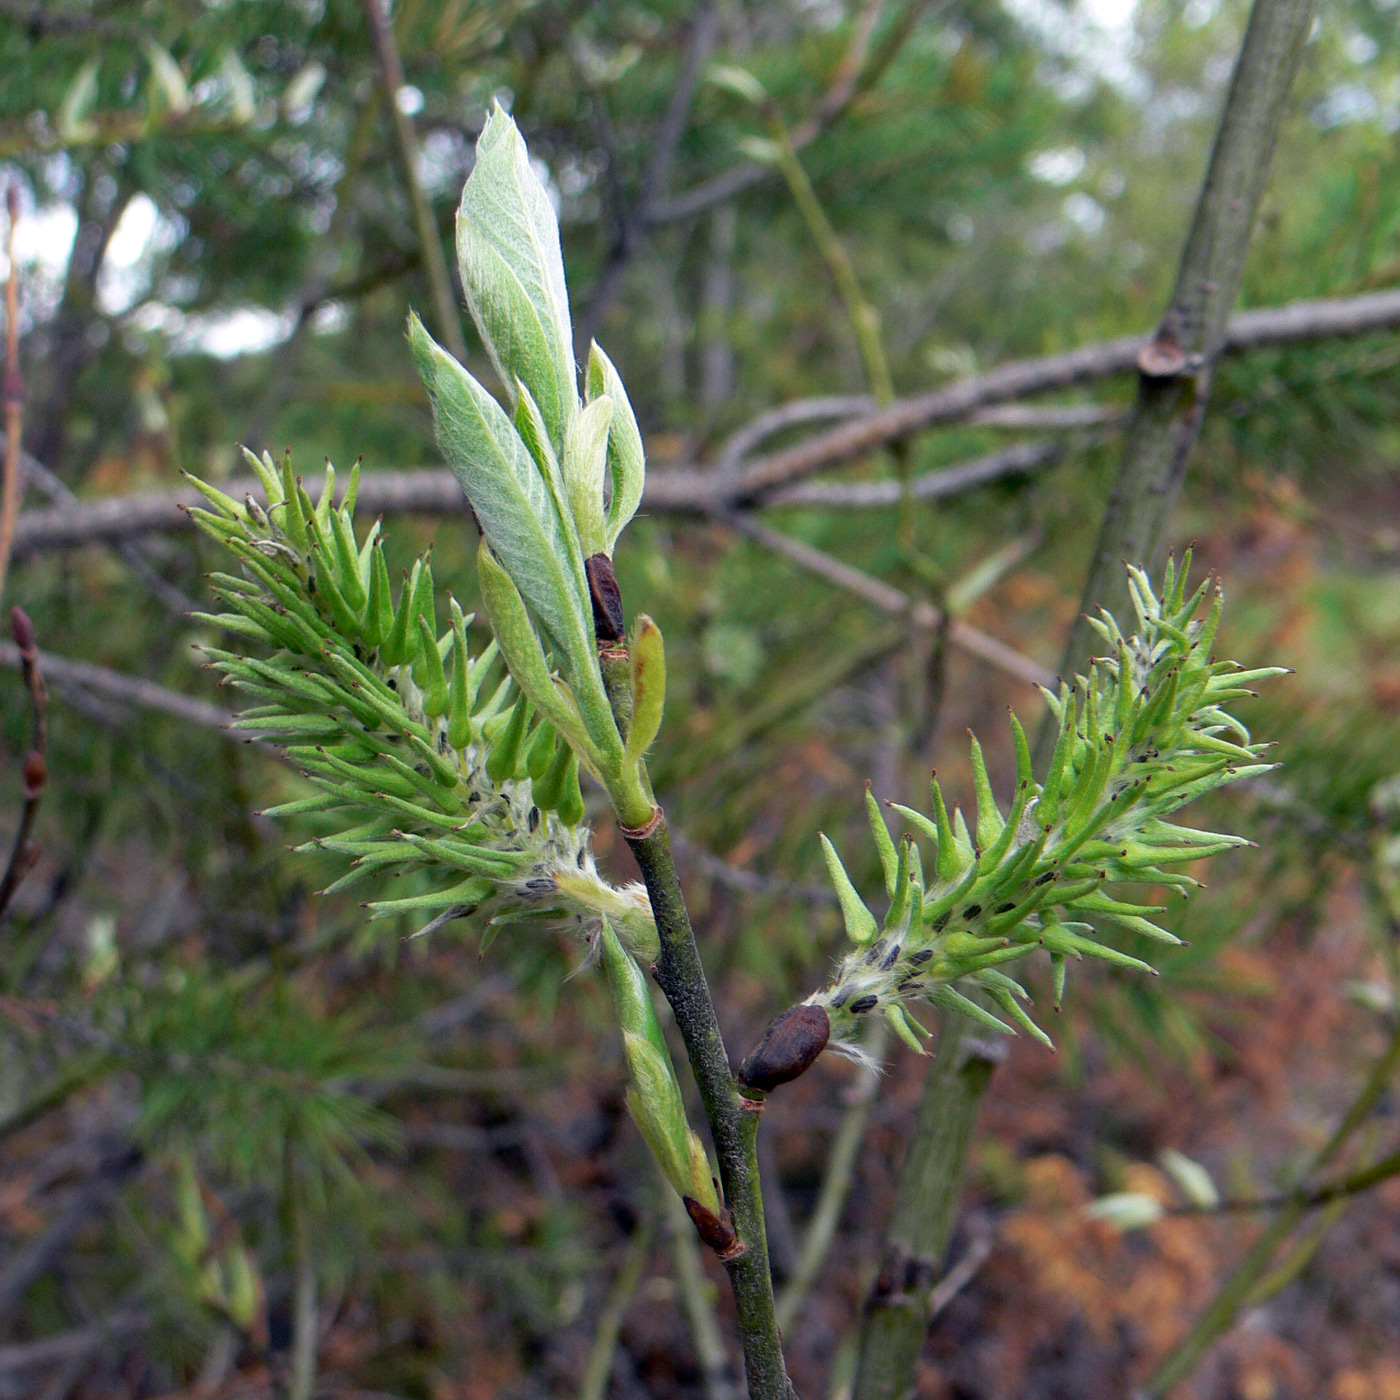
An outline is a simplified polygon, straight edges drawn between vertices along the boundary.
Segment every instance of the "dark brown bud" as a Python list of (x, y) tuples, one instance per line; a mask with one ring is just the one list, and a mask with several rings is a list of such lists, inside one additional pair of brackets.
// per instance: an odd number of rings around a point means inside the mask
[(617, 643), (625, 639), (625, 620), (621, 596), (612, 561), (606, 554), (598, 553), (589, 557), (584, 563), (590, 590), (596, 639), (601, 644)]
[(36, 646), (36, 637), (32, 622), (22, 608), (17, 605), (12, 607), (10, 618), (12, 637), (22, 652), (32, 653)]
[(690, 1196), (684, 1194), (682, 1198), (686, 1209), (702, 1241), (725, 1263), (731, 1262), (746, 1253), (746, 1246), (739, 1238), (726, 1211), (717, 1216), (705, 1206)]
[(26, 797), (31, 798), (37, 797), (43, 790), (47, 783), (47, 771), (44, 756), (37, 751), (33, 751), (28, 756), (23, 766), (23, 777)]
[(803, 1003), (787, 1009), (770, 1023), (761, 1042), (740, 1065), (737, 1079), (746, 1087), (766, 1092), (803, 1074), (815, 1061), (827, 1045), (830, 1035), (830, 1019), (825, 1007)]

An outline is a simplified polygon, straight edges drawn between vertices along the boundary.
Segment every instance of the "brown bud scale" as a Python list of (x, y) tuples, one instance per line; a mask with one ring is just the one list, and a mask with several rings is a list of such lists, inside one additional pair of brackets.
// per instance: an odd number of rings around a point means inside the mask
[(32, 751), (27, 757), (23, 766), (23, 778), (26, 798), (36, 798), (46, 786), (48, 777), (44, 756), (36, 751)]
[(729, 1263), (746, 1253), (746, 1247), (735, 1231), (726, 1211), (718, 1216), (692, 1197), (685, 1194), (682, 1198), (686, 1209), (702, 1241), (715, 1252), (722, 1262)]
[(585, 560), (585, 570), (590, 590), (596, 639), (601, 644), (621, 642), (625, 636), (625, 619), (620, 590), (612, 561), (606, 554), (596, 553)]
[(788, 1009), (770, 1023), (761, 1042), (740, 1065), (737, 1078), (744, 1086), (764, 1092), (797, 1078), (812, 1065), (827, 1045), (830, 1035), (830, 1019), (825, 1007), (803, 1003)]

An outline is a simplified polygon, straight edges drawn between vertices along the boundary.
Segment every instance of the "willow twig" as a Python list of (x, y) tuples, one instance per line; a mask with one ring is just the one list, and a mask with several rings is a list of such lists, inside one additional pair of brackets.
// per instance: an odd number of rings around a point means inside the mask
[(456, 359), (465, 363), (467, 351), (450, 276), (432, 206), (419, 176), (417, 140), (411, 118), (400, 105), (400, 94), (406, 83), (392, 21), (387, 12), (385, 0), (364, 0), (365, 13), (377, 54), (386, 110), (393, 132), (403, 186), (407, 196), (423, 260), (423, 269), (429, 284), (439, 334)]
[(653, 1221), (649, 1214), (634, 1231), (623, 1262), (597, 1318), (594, 1336), (578, 1393), (578, 1400), (605, 1400), (626, 1310), (639, 1286), (652, 1243)]
[(854, 1390), (855, 1400), (901, 1400), (911, 1390), (915, 1366), (927, 1327), (935, 1286), (954, 1225), (968, 1151), (980, 1106), (996, 1065), (1006, 1054), (1004, 1045), (980, 1040), (970, 1023), (958, 1015), (944, 1013), (938, 1050), (897, 1186), (895, 1211), (888, 1229), (879, 1272), (865, 1306)]
[[(1214, 370), (1224, 345), (1278, 131), (1316, 9), (1316, 0), (1254, 0), (1203, 184), (1183, 252), (1172, 298), (1153, 339), (1138, 352), (1138, 396), (1083, 594), (1081, 614), (1068, 639), (1061, 673), (1070, 676), (1082, 668), (1096, 639), (1085, 615), (1096, 616), (1099, 608), (1122, 612), (1129, 600), (1122, 558), (1150, 567), (1155, 565), (1167, 523), (1179, 494), (1210, 396)], [(1052, 742), (1044, 725), (1038, 738), (1042, 757)]]
[(756, 1143), (762, 1104), (742, 1099), (737, 1089), (677, 873), (665, 819), (659, 810), (649, 831), (623, 832), (643, 874), (662, 946), (653, 972), (673, 1011), (698, 1086), (718, 1158), (725, 1205), (731, 1216), (738, 1247), (725, 1247), (720, 1257), (728, 1271), (738, 1314), (750, 1400), (789, 1400), (791, 1389), (782, 1352), (769, 1267)]
[(32, 624), (23, 610), (16, 606), (11, 610), (11, 624), (30, 700), (32, 736), (30, 752), (23, 765), (23, 786), (24, 798), (19, 822), (4, 873), (0, 878), (0, 916), (8, 909), (20, 882), (32, 867), (39, 853), (37, 844), (33, 840), (33, 831), (41, 798), (47, 783), (47, 690), (39, 665)]

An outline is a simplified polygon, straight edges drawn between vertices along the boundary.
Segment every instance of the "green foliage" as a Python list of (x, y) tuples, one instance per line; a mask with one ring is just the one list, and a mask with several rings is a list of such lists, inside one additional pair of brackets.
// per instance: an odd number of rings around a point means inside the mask
[(243, 576), (214, 575), (213, 590), (229, 611), (202, 619), (273, 653), (266, 659), (207, 647), (213, 666), (257, 703), (234, 726), (280, 742), (317, 791), (272, 810), (275, 816), (333, 812), (340, 829), (306, 845), (351, 858), (351, 869), (328, 889), (343, 890), (371, 878), (419, 870), (432, 876), (430, 889), (368, 904), (373, 919), (422, 912), (435, 924), (485, 908), (491, 927), (521, 919), (561, 919), (593, 923), (608, 915), (642, 957), (655, 956), (655, 932), (641, 887), (612, 888), (599, 878), (589, 847), (576, 765), (547, 718), (533, 718), (531, 701), (508, 680), (492, 688), (485, 683), (498, 653), (494, 643), (474, 659), (466, 653), (469, 619), (450, 598), (452, 626), (438, 635), (430, 558), (418, 559), (393, 600), (377, 524), (359, 541), (353, 521), (358, 465), (338, 506), (332, 468), (315, 505), (289, 464), (249, 456), (266, 492), (266, 508), (250, 497), (242, 506), (206, 483), (198, 483), (214, 510), (192, 512), (199, 526), (238, 558)]
[(867, 802), (890, 901), (882, 924), (864, 907), (829, 842), (823, 844), (849, 935), (859, 950), (846, 956), (829, 987), (808, 1000), (828, 1009), (834, 1040), (856, 1053), (857, 1020), (878, 1007), (916, 1050), (921, 1029), (906, 1008), (919, 1001), (968, 1016), (985, 1027), (1010, 1033), (1016, 1026), (1050, 1044), (1022, 1007), (1027, 992), (1001, 969), (1039, 949), (1050, 955), (1056, 1006), (1060, 1005), (1068, 961), (1088, 957), (1148, 973), (1151, 965), (1103, 940), (1102, 923), (1169, 945), (1180, 941), (1150, 918), (1166, 910), (1136, 893), (1133, 887), (1162, 886), (1184, 893), (1198, 882), (1178, 868), (1248, 842), (1239, 837), (1197, 830), (1167, 820), (1179, 807), (1223, 785), (1266, 772), (1274, 765), (1258, 762), (1265, 750), (1228, 708), (1282, 667), (1246, 669), (1211, 655), (1223, 605), (1219, 589), (1202, 617), (1209, 581), (1187, 595), (1190, 552), (1178, 567), (1169, 563), (1160, 598), (1141, 569), (1129, 569), (1137, 630), (1127, 637), (1107, 612), (1094, 625), (1111, 651), (1048, 700), (1060, 725), (1044, 781), (1035, 782), (1026, 740), (1015, 717), (1018, 782), (1008, 812), (993, 797), (979, 743), (971, 739), (977, 798), (975, 835), (959, 809), (950, 815), (936, 777), (932, 786), (933, 818), (897, 802), (891, 806), (933, 850), (928, 877), (914, 833), (895, 848), (874, 799)]

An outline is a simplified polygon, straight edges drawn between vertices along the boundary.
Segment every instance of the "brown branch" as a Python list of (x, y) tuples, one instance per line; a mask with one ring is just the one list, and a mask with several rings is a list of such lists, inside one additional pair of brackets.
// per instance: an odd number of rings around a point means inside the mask
[[(1061, 461), (1070, 446), (1062, 441), (1037, 440), (1023, 443), (914, 478), (908, 486), (907, 497), (914, 500), (930, 500), (954, 495), (991, 481), (1010, 476), (1026, 474)], [(896, 480), (850, 483), (806, 482), (782, 489), (762, 501), (765, 506), (794, 506), (834, 509), (893, 507), (905, 496), (904, 484)]]
[(30, 700), (32, 733), (31, 750), (23, 765), (24, 799), (19, 822), (9, 858), (0, 883), (0, 917), (6, 912), (21, 881), (37, 859), (39, 851), (32, 838), (40, 800), (47, 783), (47, 690), (39, 665), (32, 622), (21, 608), (15, 606), (11, 611), (11, 627)]
[[(992, 426), (1018, 426), (1016, 416), (984, 411), (1023, 397), (1132, 372), (1144, 339), (1127, 337), (1063, 354), (1015, 362), (860, 417), (794, 447), (753, 461), (743, 472), (728, 476), (690, 464), (650, 473), (642, 505), (651, 513), (714, 514), (748, 501), (765, 502), (780, 489), (828, 468), (844, 465), (882, 447), (942, 424), (988, 420)], [(70, 508), (21, 512), (12, 550), (16, 558), (49, 550), (120, 541), (191, 528), (182, 507), (201, 503), (199, 493), (189, 490), (110, 497)], [(1400, 289), (1343, 298), (1314, 300), (1242, 313), (1229, 322), (1223, 351), (1234, 352), (1359, 335), (1400, 326)], [(460, 488), (447, 470), (413, 469), (365, 473), (360, 482), (359, 507), (368, 515), (464, 515), (468, 510)], [(1014, 463), (1025, 458), (992, 454), (930, 475), (918, 490), (933, 498), (1034, 465), (992, 470), (991, 462)], [(260, 489), (249, 479), (224, 485), (236, 499)], [(822, 504), (794, 495), (783, 498), (793, 504)], [(857, 502), (838, 496), (833, 502), (844, 509)], [(1028, 444), (1009, 450), (1011, 454), (1031, 451)], [(885, 504), (883, 494), (876, 492), (872, 504)]]
[[(227, 731), (226, 726), (235, 718), (232, 714), (198, 698), (177, 693), (145, 679), (125, 675), (92, 663), (36, 652), (36, 666), (58, 691), (73, 690), (160, 712), (199, 726), (219, 730), (232, 740), (242, 742), (250, 736), (244, 733)], [(0, 666), (21, 667), (25, 665), (22, 649), (16, 645), (0, 642)]]
[(915, 626), (930, 631), (943, 629), (949, 642), (1025, 682), (1035, 685), (1052, 686), (1056, 678), (1049, 670), (978, 629), (956, 619), (946, 620), (943, 613), (927, 601), (916, 601), (894, 587), (819, 550), (769, 528), (746, 516), (724, 516), (724, 522), (767, 548), (885, 612), (909, 618)]
[(386, 110), (394, 136), (401, 176), (420, 245), (424, 271), (429, 282), (438, 330), (447, 349), (461, 362), (468, 358), (453, 288), (442, 248), (441, 238), (431, 204), (418, 174), (418, 146), (412, 120), (399, 106), (399, 94), (406, 82), (392, 22), (383, 0), (364, 0), (365, 12), (379, 62)]
[[(887, 408), (755, 461), (742, 474), (736, 496), (742, 502), (822, 470), (842, 465), (934, 426), (967, 420), (981, 408), (1136, 371), (1145, 340), (1142, 336), (1129, 336), (1051, 356), (1008, 362), (984, 374), (960, 380), (928, 393), (900, 400)], [(1221, 353), (1237, 353), (1258, 348), (1357, 335), (1400, 326), (1400, 289), (1347, 297), (1312, 300), (1243, 312), (1228, 322), (1220, 348)]]

